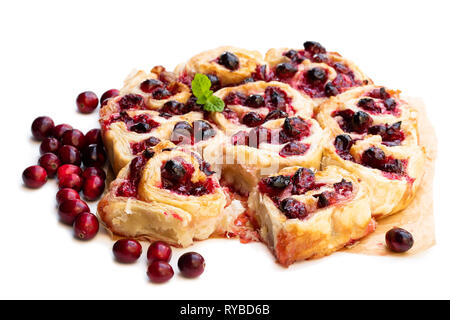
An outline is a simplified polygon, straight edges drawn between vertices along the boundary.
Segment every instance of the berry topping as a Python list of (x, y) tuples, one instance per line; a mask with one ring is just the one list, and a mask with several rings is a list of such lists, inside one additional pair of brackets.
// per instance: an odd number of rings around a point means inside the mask
[(309, 190), (313, 188), (315, 184), (315, 175), (313, 171), (307, 168), (301, 168), (296, 171), (292, 178), (293, 186), (294, 184), (293, 194), (302, 194)]
[(144, 100), (142, 96), (141, 95), (133, 94), (129, 94), (124, 96), (119, 100), (119, 106), (121, 110), (136, 109), (143, 109), (144, 107)]
[(306, 76), (307, 80), (312, 84), (315, 85), (319, 85), (326, 81), (327, 77), (327, 73), (323, 68), (317, 67), (315, 67), (307, 71)]
[(280, 202), (279, 208), (284, 214), (288, 219), (303, 219), (307, 217), (308, 213), (305, 205), (302, 203), (292, 198), (286, 198)]
[(264, 121), (274, 120), (277, 119), (289, 117), (287, 116), (289, 115), (285, 112), (281, 110), (272, 110), (274, 111), (270, 111), (266, 116)]
[(228, 69), (232, 71), (233, 71), (239, 68), (239, 61), (238, 57), (234, 54), (230, 52), (224, 52), (218, 59), (218, 63)]
[(353, 115), (352, 120), (352, 130), (358, 133), (363, 133), (367, 132), (368, 128), (369, 128), (373, 121), (371, 117), (366, 112), (362, 111), (358, 111)]
[(379, 148), (375, 147), (370, 147), (370, 148), (364, 151), (361, 158), (363, 164), (364, 164), (373, 168), (382, 169), (386, 161), (386, 157), (384, 151)]
[(261, 115), (257, 113), (253, 112), (248, 112), (250, 113), (245, 114), (243, 118), (242, 119), (242, 123), (249, 127), (255, 127), (261, 125), (264, 121), (264, 117)]
[(279, 154), (284, 157), (293, 156), (298, 156), (303, 155), (308, 151), (309, 147), (309, 145), (304, 144), (297, 142), (288, 142), (282, 149)]
[(299, 117), (292, 117), (290, 118), (286, 118), (283, 124), (283, 128), (286, 134), (297, 139), (301, 139), (306, 136), (310, 134), (309, 126), (307, 122), (301, 118)]
[(166, 102), (160, 110), (160, 112), (165, 113), (167, 113), (171, 115), (181, 115), (190, 112), (190, 110), (189, 106), (179, 102), (175, 100), (171, 100), (167, 102)]
[(324, 53), (326, 53), (326, 49), (318, 42), (311, 41), (307, 41), (303, 44), (305, 51), (306, 51), (313, 54)]
[(159, 80), (155, 79), (147, 79), (140, 84), (140, 88), (143, 92), (148, 93), (152, 93), (155, 89), (164, 87), (164, 83)]
[(248, 96), (245, 101), (244, 104), (245, 105), (252, 108), (258, 108), (264, 106), (265, 102), (264, 96), (256, 94), (251, 94), (253, 95)]
[(298, 70), (298, 68), (294, 65), (290, 63), (281, 63), (276, 66), (275, 72), (278, 78), (285, 79), (290, 78), (294, 76)]
[(161, 176), (164, 178), (174, 182), (178, 182), (182, 180), (186, 174), (186, 170), (182, 163), (179, 161), (172, 159), (173, 160), (168, 160), (163, 167), (161, 171)]
[(335, 96), (339, 94), (339, 90), (330, 82), (329, 82), (325, 85), (324, 92), (327, 97)]

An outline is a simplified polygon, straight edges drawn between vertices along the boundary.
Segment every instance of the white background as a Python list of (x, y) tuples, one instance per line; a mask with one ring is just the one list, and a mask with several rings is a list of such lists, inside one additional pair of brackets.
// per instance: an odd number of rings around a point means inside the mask
[[(450, 115), (449, 90), (449, 1), (261, 1), (148, 1), (2, 1), (0, 8), (0, 87), (1, 127), (0, 298), (134, 298), (151, 299), (196, 298), (249, 299), (270, 298), (281, 299), (326, 298), (450, 298), (450, 259), (448, 146)], [(125, 77), (133, 67), (148, 70), (158, 63), (171, 68), (199, 51), (227, 44), (264, 51), (272, 47), (300, 47), (305, 40), (315, 40), (355, 61), (376, 83), (403, 90), (406, 95), (422, 97), (428, 106), (428, 113), (436, 128), (440, 144), (435, 183), (435, 209), (437, 245), (425, 253), (412, 258), (375, 257), (337, 253), (328, 258), (295, 264), (287, 270), (278, 266), (263, 244), (241, 244), (237, 241), (211, 240), (198, 243), (191, 249), (204, 255), (207, 265), (205, 273), (198, 280), (185, 280), (177, 274), (168, 284), (156, 285), (147, 282), (145, 258), (130, 267), (113, 262), (111, 250), (113, 242), (102, 232), (91, 242), (81, 242), (72, 238), (71, 229), (58, 222), (54, 197), (57, 188), (53, 180), (37, 191), (24, 189), (21, 179), (22, 169), (37, 162), (39, 144), (31, 139), (30, 124), (35, 117), (48, 114), (58, 123), (67, 122), (84, 131), (97, 126), (96, 115), (81, 115), (76, 112), (75, 98), (81, 91), (92, 90), (99, 94), (113, 87), (120, 87)], [(174, 250), (174, 267), (178, 256), (187, 250)]]

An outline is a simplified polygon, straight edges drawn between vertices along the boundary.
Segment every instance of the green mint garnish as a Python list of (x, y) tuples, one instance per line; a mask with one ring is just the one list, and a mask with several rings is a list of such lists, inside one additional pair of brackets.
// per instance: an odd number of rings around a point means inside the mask
[(194, 78), (191, 84), (192, 91), (194, 95), (197, 99), (197, 104), (203, 105), (203, 110), (211, 112), (222, 112), (225, 105), (222, 99), (218, 97), (213, 95), (213, 91), (210, 90), (211, 86), (211, 82), (206, 75), (197, 73)]

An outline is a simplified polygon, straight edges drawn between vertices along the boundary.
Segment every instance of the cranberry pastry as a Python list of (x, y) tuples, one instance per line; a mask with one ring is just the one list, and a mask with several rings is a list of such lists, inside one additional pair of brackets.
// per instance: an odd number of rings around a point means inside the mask
[(212, 120), (223, 130), (228, 134), (232, 134), (237, 131), (259, 126), (268, 121), (298, 115), (307, 118), (311, 118), (313, 114), (314, 105), (311, 99), (307, 96), (296, 91), (288, 85), (278, 82), (268, 82), (258, 81), (234, 87), (224, 88), (216, 92), (215, 95), (221, 98), (225, 104), (225, 108), (223, 112), (215, 112), (211, 114)]
[(335, 52), (328, 52), (320, 43), (311, 41), (304, 42), (304, 48), (299, 50), (286, 48), (276, 49), (270, 49), (266, 54), (265, 59), (270, 69), (269, 79), (280, 81), (287, 83), (296, 89), (310, 96), (315, 101), (316, 107), (325, 101), (328, 97), (335, 96), (351, 88), (366, 85), (373, 82), (364, 75), (354, 63), (344, 58), (339, 54)]
[(208, 75), (212, 83), (212, 88), (216, 90), (221, 87), (234, 85), (242, 83), (247, 79), (258, 80), (264, 80), (265, 76), (265, 67), (262, 55), (258, 52), (227, 46), (217, 48), (203, 52), (193, 57), (184, 64), (179, 65), (175, 70), (181, 81), (187, 84), (191, 82), (196, 73), (200, 73)]
[(268, 121), (259, 126), (239, 131), (227, 139), (224, 148), (224, 154), (222, 170), (222, 178), (237, 189), (244, 193), (250, 192), (256, 185), (260, 177), (278, 172), (280, 168), (298, 165), (319, 169), (324, 144), (328, 135), (328, 130), (323, 131), (314, 119), (306, 119), (299, 116), (285, 118)]
[(191, 245), (194, 239), (201, 240), (208, 238), (214, 231), (222, 216), (223, 211), (226, 204), (226, 197), (213, 172), (209, 170), (209, 165), (196, 153), (176, 148), (171, 142), (163, 142), (137, 156), (124, 168), (120, 171), (116, 179), (111, 183), (109, 191), (98, 204), (98, 213), (106, 227), (115, 234), (134, 238), (138, 237), (161, 240), (173, 245), (185, 247)]
[(296, 261), (322, 257), (338, 250), (348, 244), (367, 235), (374, 230), (375, 225), (371, 218), (369, 196), (364, 183), (360, 183), (357, 178), (341, 168), (330, 166), (323, 171), (316, 172), (302, 167), (293, 167), (285, 168), (275, 175), (263, 179), (259, 182), (258, 187), (249, 197), (249, 207), (260, 225), (260, 235), (273, 252), (281, 265), (288, 266)]

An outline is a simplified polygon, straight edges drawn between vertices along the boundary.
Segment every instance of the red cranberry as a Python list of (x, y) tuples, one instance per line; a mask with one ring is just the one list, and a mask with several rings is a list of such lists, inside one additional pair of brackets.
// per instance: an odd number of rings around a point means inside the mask
[(321, 68), (317, 67), (316, 67), (307, 71), (307, 72), (306, 76), (309, 82), (315, 85), (317, 85), (324, 82), (327, 78), (327, 74), (325, 70)]
[(163, 167), (161, 171), (161, 175), (162, 177), (172, 181), (181, 181), (184, 177), (186, 173), (186, 170), (181, 162), (177, 161), (178, 160), (171, 159), (166, 162)]
[(60, 204), (65, 201), (68, 200), (73, 200), (80, 199), (80, 197), (77, 191), (73, 189), (69, 188), (65, 188), (61, 189), (57, 192), (56, 197), (57, 203)]
[(64, 133), (61, 140), (63, 145), (69, 145), (73, 146), (79, 150), (83, 149), (85, 145), (85, 137), (83, 133), (79, 130), (75, 129), (71, 129), (73, 130), (69, 130)]
[(362, 111), (358, 111), (353, 115), (352, 120), (352, 130), (358, 133), (363, 133), (367, 132), (368, 128), (369, 128), (373, 121), (371, 117), (366, 112)]
[(351, 147), (353, 143), (353, 141), (350, 135), (344, 134), (340, 135), (338, 135), (335, 139), (335, 140), (334, 144), (337, 151), (342, 152), (349, 152)]
[(38, 140), (42, 140), (50, 135), (54, 127), (54, 123), (52, 119), (46, 116), (42, 116), (35, 119), (32, 124), (31, 129), (33, 136)]
[(329, 82), (325, 85), (324, 92), (327, 97), (335, 96), (339, 94), (339, 90), (330, 82)]
[(80, 214), (84, 212), (90, 212), (89, 206), (83, 201), (79, 199), (74, 199), (76, 200), (67, 200), (63, 202), (59, 205), (58, 212), (61, 221), (67, 224), (72, 225), (76, 217)]
[(205, 266), (205, 262), (203, 257), (199, 254), (195, 252), (189, 252), (184, 254), (179, 258), (178, 263), (178, 267), (181, 273), (185, 277), (190, 278), (194, 278), (200, 276), (204, 272)]
[(78, 215), (75, 219), (73, 224), (74, 234), (77, 238), (84, 240), (88, 240), (94, 238), (97, 233), (99, 229), (99, 224), (98, 220), (96, 216), (92, 214), (87, 212), (83, 212)]
[(283, 128), (284, 130), (289, 136), (299, 138), (309, 135), (310, 130), (307, 122), (299, 117), (292, 117), (290, 118), (286, 118), (283, 124)]
[(174, 272), (171, 266), (167, 262), (161, 261), (153, 261), (149, 266), (147, 270), (147, 274), (150, 280), (155, 283), (161, 283), (165, 282), (169, 280), (173, 277), (174, 273)]
[(40, 152), (41, 154), (50, 153), (58, 154), (59, 149), (61, 145), (60, 141), (57, 139), (53, 137), (46, 137), (42, 142), (40, 146)]
[(53, 178), (56, 174), (57, 170), (61, 164), (59, 157), (52, 153), (44, 153), (39, 159), (38, 164), (43, 167), (46, 171), (48, 175), (49, 178)]
[(26, 186), (30, 188), (38, 188), (45, 184), (47, 180), (47, 174), (46, 170), (42, 167), (37, 165), (33, 166), (30, 166), (24, 170), (22, 175), (23, 181)]
[(85, 113), (85, 114), (93, 112), (96, 108), (98, 104), (99, 101), (97, 96), (94, 92), (88, 91), (87, 91), (78, 95), (76, 102), (78, 109), (81, 113)]
[(82, 169), (78, 166), (70, 164), (65, 164), (61, 166), (60, 166), (57, 171), (57, 176), (59, 180), (62, 176), (70, 174), (75, 174), (81, 176), (82, 174)]
[(275, 71), (276, 74), (279, 78), (284, 79), (290, 78), (294, 76), (298, 70), (298, 68), (292, 64), (290, 63), (281, 63), (277, 65)]
[(290, 176), (287, 176), (282, 175), (278, 176), (274, 176), (266, 178), (262, 180), (262, 183), (274, 189), (283, 189), (287, 187), (289, 185), (290, 181)]
[(225, 52), (219, 57), (218, 62), (219, 64), (232, 71), (233, 71), (239, 68), (239, 61), (238, 57), (234, 54), (230, 52)]
[(157, 100), (161, 100), (169, 98), (172, 94), (170, 91), (163, 87), (164, 88), (159, 88), (155, 89), (152, 93), (152, 98)]
[(220, 80), (216, 75), (212, 74), (208, 74), (205, 76), (207, 76), (211, 83), (211, 90), (216, 91), (220, 89), (221, 85)]
[(136, 261), (140, 256), (142, 252), (142, 248), (141, 244), (137, 241), (132, 239), (120, 239), (114, 244), (113, 248), (113, 252), (115, 257), (117, 261), (124, 263), (132, 263)]
[(326, 53), (326, 49), (318, 42), (311, 41), (307, 41), (302, 45), (304, 45), (305, 51), (309, 52), (313, 54), (324, 53)]
[(140, 88), (143, 92), (148, 93), (152, 93), (156, 88), (160, 88), (164, 86), (163, 82), (159, 81), (161, 80), (153, 79), (147, 79), (140, 84)]
[(86, 179), (91, 176), (97, 176), (104, 180), (106, 179), (106, 174), (104, 170), (100, 168), (96, 167), (89, 167), (85, 168), (82, 174), (82, 178), (85, 179)]
[(79, 176), (76, 174), (69, 174), (59, 177), (58, 184), (59, 188), (71, 188), (79, 192), (83, 186), (83, 179)]
[(105, 101), (109, 99), (114, 97), (119, 96), (120, 92), (119, 90), (115, 89), (111, 89), (103, 93), (100, 99), (100, 104), (103, 105)]
[(310, 146), (301, 143), (295, 142), (288, 142), (282, 149), (279, 154), (286, 157), (289, 156), (296, 156), (305, 154), (308, 150)]
[(208, 139), (213, 137), (216, 135), (216, 131), (207, 121), (201, 120), (197, 120), (193, 121), (192, 126), (194, 130), (194, 136), (195, 142), (208, 140)]
[(89, 176), (84, 182), (83, 188), (83, 192), (84, 198), (90, 201), (93, 201), (99, 198), (103, 192), (105, 187), (105, 183), (104, 180), (97, 176)]
[(387, 232), (385, 238), (387, 247), (394, 252), (400, 253), (408, 251), (412, 247), (414, 243), (413, 237), (411, 233), (401, 228), (393, 228)]
[(264, 106), (265, 101), (263, 95), (253, 94), (249, 96), (248, 96), (245, 101), (244, 104), (249, 107), (254, 108), (258, 108)]
[(362, 163), (369, 166), (373, 168), (382, 169), (386, 161), (386, 157), (384, 152), (382, 149), (375, 147), (370, 147), (370, 148), (364, 151), (361, 157)]
[(166, 243), (162, 241), (156, 241), (151, 244), (148, 249), (147, 254), (147, 258), (149, 263), (151, 263), (154, 261), (162, 261), (169, 262), (171, 258), (172, 254), (172, 251), (170, 246)]
[(308, 215), (306, 207), (303, 203), (296, 200), (292, 198), (285, 198), (280, 204), (279, 208), (284, 214), (288, 219), (303, 219)]
[(293, 193), (298, 194), (302, 194), (313, 188), (315, 184), (315, 175), (313, 171), (307, 168), (301, 168), (296, 171), (292, 178), (292, 181), (295, 187), (295, 190), (293, 190)]
[(284, 118), (288, 117), (288, 114), (286, 112), (276, 109), (278, 110), (273, 110), (269, 112), (266, 116), (265, 120), (264, 121), (274, 120), (277, 119)]
[(52, 136), (58, 139), (61, 139), (63, 135), (66, 131), (74, 129), (73, 128), (73, 127), (67, 124), (60, 124), (56, 126), (55, 126), (52, 131)]
[(73, 146), (69, 145), (64, 145), (60, 148), (59, 153), (59, 155), (60, 159), (63, 164), (73, 164), (77, 166), (81, 165), (81, 156), (79, 150)]
[(87, 146), (92, 144), (96, 144), (103, 145), (103, 143), (100, 129), (92, 129), (88, 131), (85, 136), (85, 145)]
[(264, 121), (264, 117), (254, 112), (250, 112), (246, 114), (245, 114), (243, 118), (242, 119), (242, 123), (249, 127), (255, 127), (262, 124)]
[(122, 110), (133, 109), (137, 108), (138, 109), (143, 108), (144, 106), (144, 99), (141, 95), (133, 94), (129, 94), (124, 96), (119, 100), (119, 105)]
[(97, 144), (92, 144), (87, 147), (83, 153), (83, 162), (85, 166), (92, 167), (90, 166), (97, 167), (103, 167), (106, 161), (106, 154), (102, 146), (96, 145)]

